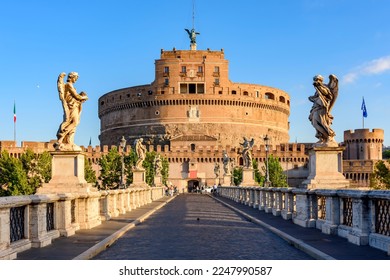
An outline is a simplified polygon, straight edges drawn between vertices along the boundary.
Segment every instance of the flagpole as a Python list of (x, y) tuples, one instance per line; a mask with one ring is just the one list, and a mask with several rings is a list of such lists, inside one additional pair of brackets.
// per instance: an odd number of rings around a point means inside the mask
[(16, 104), (14, 99), (14, 139), (15, 147), (17, 146), (16, 139)]

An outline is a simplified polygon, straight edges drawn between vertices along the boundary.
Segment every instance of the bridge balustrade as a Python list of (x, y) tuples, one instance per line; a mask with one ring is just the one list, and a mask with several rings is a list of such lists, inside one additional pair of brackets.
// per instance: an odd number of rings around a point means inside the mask
[(387, 252), (390, 256), (390, 191), (370, 190), (371, 191), (353, 190), (316, 189), (312, 190), (295, 188), (249, 187), (222, 186), (217, 189), (219, 195), (249, 206), (258, 208), (259, 210), (277, 216), (281, 216), (282, 219), (291, 220), (296, 224), (303, 227), (311, 227), (316, 228), (327, 234), (332, 234), (347, 238), (349, 242), (358, 245), (368, 245)]
[(61, 236), (70, 236), (80, 229), (89, 229), (101, 224), (102, 221), (107, 220), (142, 206), (160, 198), (164, 196), (164, 190), (160, 187), (152, 188), (132, 188), (117, 190), (110, 190), (85, 193), (44, 194), (25, 196), (0, 197), (0, 259), (15, 259), (18, 253), (31, 248), (37, 248), (46, 246), (52, 243), (52, 240)]

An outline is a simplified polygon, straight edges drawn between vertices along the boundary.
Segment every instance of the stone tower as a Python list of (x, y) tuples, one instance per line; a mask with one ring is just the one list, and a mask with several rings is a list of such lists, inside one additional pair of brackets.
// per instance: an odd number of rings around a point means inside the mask
[(360, 129), (344, 131), (344, 144), (346, 148), (344, 152), (344, 160), (382, 160), (382, 149), (384, 138), (384, 130), (376, 128), (371, 131), (368, 129)]

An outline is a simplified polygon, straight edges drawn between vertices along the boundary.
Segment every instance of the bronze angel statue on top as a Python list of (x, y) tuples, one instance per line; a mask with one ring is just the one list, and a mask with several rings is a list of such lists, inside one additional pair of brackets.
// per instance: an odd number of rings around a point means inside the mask
[(57, 81), (57, 85), (59, 96), (60, 101), (61, 101), (64, 113), (62, 123), (61, 123), (57, 133), (57, 141), (54, 145), (55, 149), (61, 151), (81, 151), (80, 147), (74, 144), (74, 137), (76, 129), (80, 121), (80, 117), (82, 109), (82, 103), (86, 101), (88, 97), (86, 93), (82, 92), (79, 95), (73, 85), (77, 80), (79, 76), (77, 72), (72, 72), (68, 74), (68, 75), (66, 84), (62, 79), (66, 76), (65, 72), (60, 74)]
[(319, 140), (316, 145), (323, 145), (328, 146), (337, 144), (334, 139), (336, 134), (331, 127), (333, 120), (333, 116), (331, 115), (331, 111), (337, 98), (338, 94), (338, 80), (335, 75), (331, 74), (329, 77), (329, 84), (323, 84), (324, 78), (320, 75), (316, 75), (313, 79), (313, 85), (316, 90), (315, 94), (309, 97), (309, 99), (313, 104), (310, 112), (309, 119), (313, 126), (316, 130), (316, 136)]

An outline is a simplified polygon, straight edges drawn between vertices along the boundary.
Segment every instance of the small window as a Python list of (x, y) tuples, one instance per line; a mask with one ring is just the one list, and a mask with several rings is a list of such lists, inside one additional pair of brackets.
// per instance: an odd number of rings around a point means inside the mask
[(164, 67), (164, 73), (169, 73), (169, 67), (165, 66), (167, 67)]
[(204, 94), (204, 84), (197, 84), (197, 93), (200, 94)]
[(256, 98), (259, 98), (260, 94), (259, 95), (259, 91), (256, 91)]
[(243, 94), (244, 96), (248, 96), (249, 95), (247, 91), (244, 91)]
[(203, 66), (198, 66), (198, 73), (203, 73)]
[(186, 70), (186, 66), (182, 66), (181, 69), (181, 73), (186, 73), (187, 71)]
[(236, 90), (232, 90), (232, 95), (236, 95)]
[(221, 72), (220, 71), (219, 66), (215, 66), (214, 68), (214, 72), (217, 73)]
[(221, 95), (224, 93), (221, 91), (217, 92)]
[(280, 95), (279, 100), (280, 102), (285, 103), (285, 97), (281, 96)]
[(193, 94), (197, 93), (196, 92), (196, 84), (188, 84), (188, 93)]
[(195, 152), (195, 146), (196, 148), (195, 144), (192, 143), (190, 146), (191, 152)]
[(169, 84), (169, 79), (167, 79), (169, 78), (165, 79), (165, 85), (168, 86)]
[(214, 80), (215, 85), (219, 85), (220, 83), (220, 82), (219, 78), (215, 78), (215, 82)]
[(184, 94), (188, 92), (187, 89), (187, 84), (183, 83), (181, 83), (180, 86), (180, 93)]

